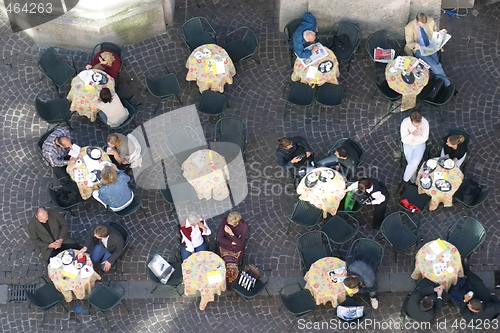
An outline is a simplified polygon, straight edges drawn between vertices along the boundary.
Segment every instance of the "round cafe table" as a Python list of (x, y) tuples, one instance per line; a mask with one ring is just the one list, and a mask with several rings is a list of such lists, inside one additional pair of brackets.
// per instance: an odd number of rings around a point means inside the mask
[(108, 81), (105, 85), (95, 84), (89, 85), (78, 75), (72, 79), (71, 85), (71, 89), (66, 98), (71, 102), (70, 109), (73, 112), (77, 112), (79, 115), (88, 117), (92, 123), (96, 120), (98, 111), (97, 105), (100, 91), (104, 88), (109, 88), (112, 94), (114, 92), (115, 82), (113, 78), (103, 71), (95, 69), (92, 70), (107, 76)]
[(199, 87), (200, 93), (206, 90), (211, 90), (223, 93), (225, 84), (232, 84), (233, 80), (232, 78), (236, 73), (234, 65), (231, 59), (225, 50), (221, 47), (215, 44), (205, 44), (193, 50), (186, 63), (186, 68), (188, 68), (188, 72), (186, 78), (187, 81), (196, 81)]
[[(85, 278), (81, 278), (80, 273), (74, 278), (66, 277), (62, 274), (65, 265), (63, 265), (58, 268), (52, 268), (50, 264), (48, 266), (48, 276), (52, 281), (56, 289), (62, 293), (67, 303), (71, 302), (74, 294), (77, 299), (83, 299), (90, 294), (95, 284), (95, 280), (101, 280), (100, 275), (95, 272), (90, 276)], [(86, 259), (86, 265), (93, 266), (89, 253), (85, 253)], [(57, 255), (57, 257), (62, 258), (64, 251)], [(76, 256), (79, 252), (79, 250), (73, 250)]]
[(460, 253), (455, 246), (448, 242), (439, 239), (427, 243), (421, 247), (416, 256), (416, 265), (411, 277), (416, 280), (420, 279), (422, 276), (430, 280), (443, 286), (447, 291), (452, 285), (456, 284), (459, 278), (464, 276)]
[[(402, 111), (408, 110), (416, 106), (416, 102), (417, 96), (425, 86), (428, 82), (429, 78), (429, 70), (425, 71), (423, 75), (419, 78), (415, 77), (415, 81), (413, 83), (409, 84), (404, 81), (401, 75), (402, 69), (392, 72), (391, 70), (396, 63), (397, 58), (392, 60), (387, 64), (385, 72), (385, 76), (388, 84), (390, 88), (402, 95), (401, 110)], [(404, 56), (406, 63), (409, 59), (409, 68), (418, 59), (414, 57)]]
[[(329, 55), (324, 58), (316, 60), (314, 63), (306, 67), (299, 58), (296, 59), (291, 77), (291, 81), (298, 81), (313, 86), (317, 85), (320, 86), (325, 83), (338, 84), (337, 78), (340, 74), (338, 65), (338, 61), (333, 51), (323, 46)], [(330, 60), (331, 64), (326, 63)]]
[[(344, 189), (346, 185), (346, 181), (342, 174), (332, 169), (324, 167), (320, 167), (311, 171), (304, 177), (302, 179), (297, 187), (297, 193), (300, 195), (299, 200), (307, 201), (323, 211), (323, 215), (326, 219), (327, 213), (335, 215), (337, 211), (339, 204), (345, 195)], [(307, 178), (311, 173), (315, 173), (319, 176), (324, 170), (329, 170), (333, 171), (335, 176), (333, 179), (329, 179), (324, 182), (318, 179), (315, 185), (311, 187), (306, 186), (306, 182)]]
[[(431, 198), (429, 206), (429, 210), (431, 211), (435, 210), (438, 206), (441, 201), (445, 207), (451, 207), (453, 204), (453, 194), (457, 191), (461, 184), (464, 176), (460, 168), (454, 165), (452, 169), (447, 169), (438, 164), (435, 170), (429, 173), (429, 178), (431, 178), (432, 184), (431, 188), (425, 189), (423, 188), (420, 182), (426, 163), (423, 163), (418, 173), (417, 178), (418, 192), (420, 194), (424, 193), (430, 196)], [(437, 188), (435, 184), (435, 176), (438, 171), (443, 174), (445, 180), (447, 180), (451, 185), (451, 190), (444, 192)], [(440, 158), (434, 158), (430, 160), (438, 161)]]
[(331, 257), (327, 257), (318, 260), (312, 264), (308, 272), (305, 274), (304, 279), (306, 282), (305, 289), (309, 289), (315, 300), (317, 305), (324, 304), (325, 306), (327, 302), (331, 302), (333, 308), (338, 307), (336, 306), (346, 300), (347, 292), (344, 286), (343, 282), (333, 283), (328, 273), (333, 270), (338, 269), (343, 267), (346, 268), (346, 263), (338, 258)]
[[(208, 302), (214, 301), (214, 295), (217, 294), (219, 295), (226, 290), (226, 281), (225, 277), (226, 273), (225, 264), (222, 258), (221, 258), (215, 253), (207, 251), (202, 251), (194, 253), (185, 260), (182, 264), (183, 281), (185, 288), (185, 295), (195, 294), (199, 290), (201, 295), (200, 310), (204, 310)], [(220, 274), (221, 282), (210, 283), (209, 279), (209, 275), (213, 275), (217, 276)]]

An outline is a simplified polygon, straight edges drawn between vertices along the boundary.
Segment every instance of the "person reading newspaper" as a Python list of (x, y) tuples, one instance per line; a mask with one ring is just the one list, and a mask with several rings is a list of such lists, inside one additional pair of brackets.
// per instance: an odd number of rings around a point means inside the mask
[[(433, 73), (439, 78), (443, 79), (445, 86), (449, 86), (450, 82), (445, 73), (441, 64), (440, 64), (437, 52), (449, 38), (445, 29), (440, 30), (439, 32), (445, 34), (445, 39), (441, 39), (443, 35), (439, 35), (441, 40), (440, 44), (436, 47), (436, 40), (433, 40), (434, 42), (431, 47), (431, 40), (433, 33), (438, 31), (438, 28), (433, 18), (428, 16), (424, 13), (420, 13), (416, 15), (415, 20), (410, 21), (405, 27), (405, 38), (406, 42), (405, 49), (405, 53), (410, 56), (414, 55), (416, 57), (425, 61), (430, 67)], [(429, 48), (435, 51), (432, 54)]]

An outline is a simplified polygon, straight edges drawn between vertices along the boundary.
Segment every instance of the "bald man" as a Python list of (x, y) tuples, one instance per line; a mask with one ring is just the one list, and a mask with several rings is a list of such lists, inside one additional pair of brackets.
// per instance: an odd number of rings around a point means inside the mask
[(317, 36), (316, 37), (317, 29), (317, 25), (315, 17), (309, 12), (306, 12), (303, 16), (303, 22), (299, 26), (294, 33), (293, 38), (293, 43), (295, 52), (299, 58), (306, 58), (310, 57), (312, 53), (316, 52), (317, 46), (315, 45), (311, 48), (310, 46), (315, 43)]
[(71, 140), (69, 128), (65, 127), (61, 127), (54, 130), (47, 138), (43, 143), (42, 148), (42, 153), (44, 157), (49, 163), (58, 179), (66, 177), (69, 177), (66, 171), (66, 167), (70, 161), (70, 157), (68, 154), (72, 147), (72, 142)]

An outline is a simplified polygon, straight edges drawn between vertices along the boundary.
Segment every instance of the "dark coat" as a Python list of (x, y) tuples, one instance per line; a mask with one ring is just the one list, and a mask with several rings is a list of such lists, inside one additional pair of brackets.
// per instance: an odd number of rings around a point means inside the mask
[[(443, 299), (438, 299), (436, 294), (434, 288), (439, 285), (425, 278), (420, 281), (420, 282), (416, 288), (412, 293), (406, 304), (405, 312), (414, 320), (420, 322), (429, 322), (434, 323), (441, 313), (443, 303)], [(426, 296), (430, 296), (435, 302), (433, 308), (427, 311), (422, 311), (419, 306), (421, 299)], [(442, 297), (447, 300), (447, 297), (443, 291)]]
[(312, 30), (310, 31), (316, 32), (316, 20), (314, 16), (310, 12), (306, 12), (303, 16), (303, 21), (296, 30), (293, 35), (293, 43), (295, 52), (299, 58), (308, 58), (312, 54), (311, 50), (304, 49), (309, 46), (303, 37), (303, 33), (307, 30)]
[(301, 147), (303, 148), (304, 152), (312, 152), (312, 150), (306, 139), (300, 136), (297, 136), (288, 138), (291, 140), (293, 147), (288, 150), (284, 149), (279, 146), (278, 147), (276, 152), (277, 160), (278, 165), (287, 169), (293, 166), (291, 162), (290, 162), (294, 157), (298, 156), (297, 150)]
[[(107, 244), (107, 251), (112, 254), (107, 260), (112, 266), (124, 251), (124, 240), (120, 232), (112, 227), (107, 225), (109, 232), (109, 236)], [(91, 253), (95, 245), (102, 244), (102, 241), (94, 237), (92, 233), (87, 239), (85, 243), (85, 247), (87, 247), (87, 252)]]

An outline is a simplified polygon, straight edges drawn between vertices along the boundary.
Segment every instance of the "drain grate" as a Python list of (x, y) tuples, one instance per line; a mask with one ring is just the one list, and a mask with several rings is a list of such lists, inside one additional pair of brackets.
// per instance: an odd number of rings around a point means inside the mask
[(29, 292), (34, 292), (36, 289), (37, 285), (29, 285), (25, 286), (21, 285), (10, 285), (9, 288), (9, 296), (8, 301), (11, 302), (19, 302), (26, 301), (27, 299), (25, 291), (25, 287)]

